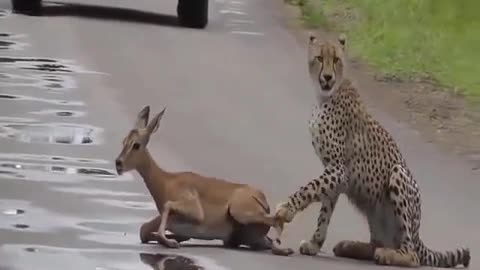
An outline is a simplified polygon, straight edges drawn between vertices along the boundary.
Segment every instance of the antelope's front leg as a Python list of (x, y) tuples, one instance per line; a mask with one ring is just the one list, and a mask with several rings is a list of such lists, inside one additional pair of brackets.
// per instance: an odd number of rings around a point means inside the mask
[(189, 219), (193, 222), (201, 223), (204, 219), (204, 212), (199, 201), (197, 194), (193, 192), (190, 192), (181, 196), (184, 200), (176, 201), (170, 201), (166, 202), (163, 208), (160, 225), (158, 231), (158, 238), (159, 242), (165, 246), (171, 248), (179, 248), (179, 243), (173, 238), (169, 239), (165, 234), (168, 218), (171, 211), (175, 212), (175, 214), (184, 216), (184, 217)]

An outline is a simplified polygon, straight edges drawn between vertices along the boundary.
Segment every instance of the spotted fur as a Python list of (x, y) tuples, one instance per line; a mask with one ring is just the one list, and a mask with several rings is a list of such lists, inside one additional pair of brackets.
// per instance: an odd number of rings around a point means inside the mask
[(344, 55), (345, 37), (336, 42), (327, 41), (321, 42), (311, 35), (308, 50), (308, 68), (316, 90), (317, 102), (314, 106), (309, 126), (313, 147), (325, 168), (324, 173), (292, 194), (287, 201), (278, 205), (276, 215), (278, 219), (288, 222), (292, 221), (296, 213), (303, 210), (313, 202), (321, 202), (322, 206), (318, 218), (317, 227), (310, 241), (302, 241), (299, 252), (305, 255), (314, 255), (319, 252), (325, 240), (330, 219), (340, 194), (345, 194), (351, 202), (368, 221), (370, 233), (370, 242), (346, 241), (339, 242), (332, 251), (337, 256), (368, 260), (374, 260), (377, 264), (415, 267), (419, 266), (454, 267), (462, 263), (467, 268), (470, 261), (470, 252), (468, 248), (444, 252), (433, 251), (424, 244), (419, 235), (421, 215), (421, 195), (417, 183), (413, 177), (394, 139), (366, 110), (354, 85), (344, 77)]

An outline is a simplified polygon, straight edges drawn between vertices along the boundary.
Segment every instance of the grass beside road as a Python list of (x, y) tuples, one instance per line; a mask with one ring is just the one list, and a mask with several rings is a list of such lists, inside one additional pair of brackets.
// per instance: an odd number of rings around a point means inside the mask
[(480, 30), (480, 17), (477, 13), (480, 9), (480, 0), (405, 0), (399, 1), (371, 0), (285, 0), (299, 6), (302, 12), (304, 22), (309, 27), (326, 27), (332, 30), (345, 32), (348, 36), (348, 41), (349, 52), (364, 59), (380, 71), (387, 74), (405, 78), (428, 76), (444, 86), (462, 93), (468, 98), (480, 99)]

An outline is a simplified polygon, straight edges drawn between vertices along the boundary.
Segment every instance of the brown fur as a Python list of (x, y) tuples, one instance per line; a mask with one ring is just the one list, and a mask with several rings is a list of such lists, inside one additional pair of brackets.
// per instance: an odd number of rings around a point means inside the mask
[[(221, 239), (226, 246), (235, 247), (246, 245), (253, 249), (271, 249), (275, 255), (288, 255), (294, 252), (289, 249), (283, 249), (279, 247), (280, 243), (277, 236), (273, 241), (266, 236), (269, 231), (270, 227), (274, 227), (280, 236), (281, 230), (270, 213), (269, 205), (264, 194), (260, 191), (248, 185), (229, 182), (221, 179), (203, 176), (193, 172), (167, 172), (156, 164), (146, 147), (149, 141), (151, 134), (157, 130), (165, 109), (158, 114), (148, 124), (149, 106), (145, 106), (140, 112), (134, 129), (130, 131), (123, 141), (123, 148), (116, 160), (116, 167), (119, 174), (132, 170), (138, 170), (155, 202), (159, 215), (142, 225), (140, 231), (140, 238), (142, 242), (156, 241), (168, 248), (179, 248), (181, 242), (186, 241), (192, 238), (207, 240)], [(172, 231), (172, 235), (166, 235), (165, 230)]]

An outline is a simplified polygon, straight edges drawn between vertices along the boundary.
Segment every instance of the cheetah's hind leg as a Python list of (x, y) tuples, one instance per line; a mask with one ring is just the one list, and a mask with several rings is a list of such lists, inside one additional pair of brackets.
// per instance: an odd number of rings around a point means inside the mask
[(335, 256), (360, 260), (374, 260), (375, 244), (357, 241), (344, 240), (337, 243), (335, 247), (333, 248), (333, 252)]
[(374, 255), (374, 260), (377, 264), (384, 265), (407, 267), (416, 267), (420, 266), (420, 261), (418, 255), (414, 250), (414, 246), (412, 238), (412, 221), (411, 215), (408, 215), (410, 209), (414, 209), (419, 206), (413, 204), (416, 203), (407, 196), (411, 192), (411, 179), (407, 171), (401, 165), (395, 165), (392, 169), (389, 181), (388, 190), (388, 198), (393, 206), (394, 208), (394, 215), (400, 229), (396, 238), (398, 242), (399, 249), (383, 248), (376, 248)]

